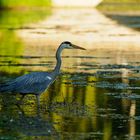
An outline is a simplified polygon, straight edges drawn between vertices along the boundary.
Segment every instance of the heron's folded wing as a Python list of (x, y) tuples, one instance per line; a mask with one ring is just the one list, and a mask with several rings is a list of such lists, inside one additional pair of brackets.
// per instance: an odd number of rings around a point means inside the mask
[(46, 74), (44, 73), (29, 73), (31, 74), (27, 74), (19, 77), (10, 82), (6, 83), (4, 87), (2, 89), (3, 91), (8, 92), (13, 92), (28, 93), (40, 93), (44, 91), (49, 85), (51, 82), (51, 77), (47, 76), (47, 72)]

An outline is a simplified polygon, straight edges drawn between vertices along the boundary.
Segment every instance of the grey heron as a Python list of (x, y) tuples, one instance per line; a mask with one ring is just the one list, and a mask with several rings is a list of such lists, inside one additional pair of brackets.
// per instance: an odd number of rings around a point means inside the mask
[(56, 77), (58, 76), (60, 72), (61, 62), (61, 53), (63, 49), (80, 49), (85, 50), (85, 49), (76, 45), (75, 45), (68, 41), (65, 41), (61, 43), (56, 52), (56, 58), (57, 62), (55, 67), (53, 71), (51, 72), (32, 72), (18, 77), (4, 84), (1, 84), (0, 87), (0, 92), (9, 93), (20, 93), (22, 96), (21, 100), (22, 99), (23, 99), (26, 94), (32, 94), (36, 95), (37, 103), (39, 107), (40, 105), (40, 97), (41, 93), (43, 93), (49, 86), (51, 84), (55, 81)]

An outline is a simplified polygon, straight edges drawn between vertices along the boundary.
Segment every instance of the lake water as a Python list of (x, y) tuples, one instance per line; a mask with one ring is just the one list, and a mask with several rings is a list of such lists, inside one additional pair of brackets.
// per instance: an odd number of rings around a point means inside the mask
[[(5, 93), (0, 95), (0, 139), (13, 140), (24, 140), (28, 139), (35, 140), (62, 140), (83, 140), (87, 139), (98, 140), (128, 140), (140, 139), (140, 63), (139, 34), (138, 30), (133, 30), (127, 26), (126, 22), (121, 23), (106, 16), (98, 11), (86, 9), (79, 11), (77, 10), (43, 9), (34, 10), (12, 11), (2, 11), (0, 19), (0, 81), (1, 83), (14, 78), (20, 75), (33, 71), (51, 71), (54, 67), (56, 62), (55, 57), (55, 52), (59, 43), (63, 40), (69, 40), (87, 49), (86, 51), (78, 50), (64, 50), (62, 56), (63, 62), (60, 75), (44, 94), (41, 95), (41, 102), (40, 113), (38, 113), (36, 101), (35, 97), (31, 95), (26, 96), (22, 104), (17, 106), (16, 102), (20, 99), (20, 95), (9, 95)], [(95, 21), (94, 19), (95, 15), (97, 16)], [(130, 24), (134, 26), (134, 22)], [(108, 29), (112, 27), (109, 31)], [(117, 29), (113, 31), (116, 27)]]

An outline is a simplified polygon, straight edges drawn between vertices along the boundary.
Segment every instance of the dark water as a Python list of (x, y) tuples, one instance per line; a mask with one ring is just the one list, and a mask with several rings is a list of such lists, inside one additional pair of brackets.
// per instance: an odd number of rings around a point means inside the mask
[[(70, 50), (63, 51), (63, 62), (61, 74), (45, 93), (41, 95), (41, 101), (40, 114), (38, 113), (36, 101), (35, 97), (31, 95), (26, 96), (22, 104), (17, 106), (16, 102), (20, 99), (20, 95), (10, 95), (6, 94), (0, 95), (0, 139), (13, 140), (24, 140), (28, 139), (35, 140), (51, 140), (55, 139), (62, 140), (60, 139), (71, 140), (115, 140), (140, 139), (140, 86), (140, 63), (139, 59), (140, 53), (137, 51), (128, 50), (98, 49), (94, 48), (86, 51)], [(49, 71), (53, 69), (55, 65), (55, 47), (53, 44), (51, 47), (46, 45), (40, 46), (36, 44), (32, 47), (24, 42), (16, 33), (17, 30), (26, 27), (25, 23), (28, 24), (42, 20), (50, 15), (48, 14), (38, 18), (41, 12), (33, 13), (28, 12), (34, 14), (29, 18), (27, 18), (23, 21), (19, 22), (20, 17), (15, 16), (16, 21), (18, 21), (16, 26), (8, 17), (9, 21), (7, 23), (6, 13), (3, 14), (1, 22), (0, 39), (0, 81), (1, 83), (14, 78), (20, 75), (33, 71)], [(14, 13), (9, 13), (11, 18)], [(20, 16), (26, 17), (24, 12), (24, 14)], [(37, 20), (32, 22), (32, 18)]]

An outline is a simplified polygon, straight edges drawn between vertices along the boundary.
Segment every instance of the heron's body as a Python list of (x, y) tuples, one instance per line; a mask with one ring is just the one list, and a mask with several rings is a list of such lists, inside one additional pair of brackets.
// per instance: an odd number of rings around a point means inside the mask
[(57, 63), (53, 71), (51, 72), (32, 72), (28, 74), (26, 74), (4, 84), (0, 85), (0, 92), (9, 93), (19, 93), (23, 95), (23, 97), (27, 94), (32, 94), (36, 95), (39, 104), (39, 98), (40, 94), (44, 92), (49, 86), (49, 85), (53, 83), (56, 78), (59, 74), (60, 73), (61, 61), (61, 54), (62, 50), (66, 48), (69, 49), (75, 48), (79, 49), (83, 49), (84, 51), (84, 48), (79, 47), (67, 41), (66, 42), (62, 42), (57, 50), (56, 55)]
[(5, 84), (1, 85), (0, 90), (2, 92), (10, 92), (19, 93), (23, 95), (26, 94), (33, 94), (38, 95), (45, 91), (49, 86), (55, 79), (57, 77), (52, 73), (54, 72), (33, 72), (28, 74), (27, 74), (19, 77)]

